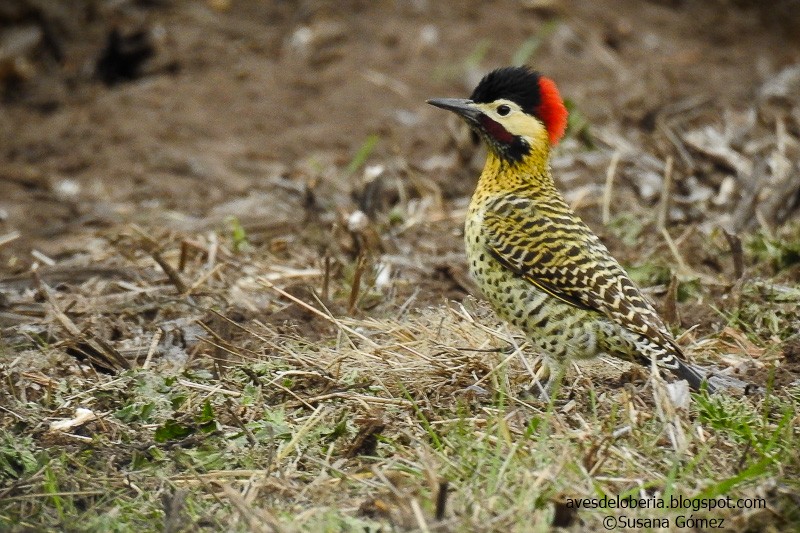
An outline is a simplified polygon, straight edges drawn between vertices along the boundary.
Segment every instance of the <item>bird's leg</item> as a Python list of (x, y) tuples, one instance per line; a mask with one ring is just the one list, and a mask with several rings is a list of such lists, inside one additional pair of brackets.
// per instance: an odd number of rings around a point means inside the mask
[(543, 401), (550, 403), (557, 395), (561, 387), (566, 371), (566, 365), (542, 357), (540, 367), (535, 371), (533, 386), (528, 391), (535, 394)]

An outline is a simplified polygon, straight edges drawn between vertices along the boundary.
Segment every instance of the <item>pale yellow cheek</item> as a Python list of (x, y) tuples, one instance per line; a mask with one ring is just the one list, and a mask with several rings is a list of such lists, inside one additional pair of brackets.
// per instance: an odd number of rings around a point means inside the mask
[(535, 139), (538, 139), (544, 135), (546, 135), (546, 130), (542, 124), (539, 121), (532, 117), (521, 114), (516, 114), (508, 118), (503, 123), (506, 128), (510, 133)]

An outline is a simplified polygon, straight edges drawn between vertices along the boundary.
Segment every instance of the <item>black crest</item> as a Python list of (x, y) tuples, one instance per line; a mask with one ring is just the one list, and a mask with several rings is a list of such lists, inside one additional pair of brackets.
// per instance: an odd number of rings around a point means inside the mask
[(540, 77), (539, 73), (525, 66), (519, 67), (507, 67), (496, 69), (485, 76), (474, 90), (470, 99), (478, 103), (488, 103), (502, 98), (515, 102), (528, 113), (533, 114), (541, 102), (539, 81)]

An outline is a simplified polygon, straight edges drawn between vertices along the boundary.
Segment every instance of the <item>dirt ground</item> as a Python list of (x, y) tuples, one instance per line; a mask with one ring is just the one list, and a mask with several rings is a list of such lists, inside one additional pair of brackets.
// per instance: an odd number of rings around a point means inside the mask
[[(245, 226), (292, 223), (302, 200), (274, 191), (313, 185), (319, 204), (312, 209), (354, 209), (351, 199), (363, 186), (360, 172), (342, 172), (369, 134), (380, 138), (368, 160), (403, 180), (437, 186), (445, 199), (463, 199), (473, 184), (474, 169), (446, 159), (452, 155), (442, 116), (423, 102), (433, 96), (466, 96), (485, 70), (509, 63), (516, 52), (533, 50), (522, 57), (553, 79), (595, 129), (611, 128), (607, 144), (618, 134), (649, 146), (654, 117), (667, 106), (690, 98), (704, 101), (699, 112), (749, 108), (764, 81), (799, 60), (798, 15), (787, 16), (795, 2), (776, 2), (784, 11), (760, 3), (655, 1), (651, 2), (577, 2), (553, 1), (537, 2), (293, 2), (76, 2), (59, 8), (45, 2), (11, 2), (2, 14), (7, 32), (40, 29), (21, 57), (6, 58), (3, 105), (0, 109), (0, 233), (21, 232), (18, 240), (1, 248), (0, 266), (9, 273), (25, 271), (34, 260), (29, 253), (34, 248), (57, 260), (82, 250), (87, 239), (132, 220), (152, 228), (212, 226), (228, 215), (240, 216)], [(108, 87), (97, 78), (96, 68), (113, 27), (125, 37), (142, 30), (154, 52), (131, 77)], [(602, 184), (603, 165), (570, 171), (582, 182)]]

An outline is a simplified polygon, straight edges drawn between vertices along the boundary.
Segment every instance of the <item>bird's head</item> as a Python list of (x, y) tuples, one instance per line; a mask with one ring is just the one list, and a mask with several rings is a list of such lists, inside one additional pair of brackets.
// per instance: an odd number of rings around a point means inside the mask
[(492, 71), (481, 80), (469, 99), (442, 98), (427, 100), (429, 104), (454, 112), (463, 118), (472, 129), (482, 137), (489, 147), (497, 156), (510, 162), (519, 162), (531, 153), (548, 154), (551, 146), (555, 146), (562, 137), (566, 127), (568, 112), (553, 81), (526, 67), (506, 67)]

